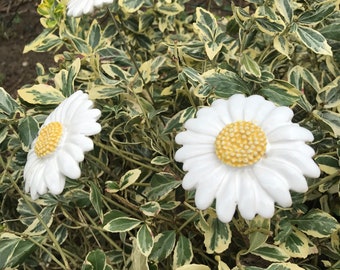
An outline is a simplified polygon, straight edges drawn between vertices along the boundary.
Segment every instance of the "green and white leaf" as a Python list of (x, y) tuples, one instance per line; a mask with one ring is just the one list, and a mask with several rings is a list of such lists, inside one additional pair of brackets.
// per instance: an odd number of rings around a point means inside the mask
[(296, 264), (288, 262), (286, 263), (274, 263), (269, 266), (266, 270), (303, 270), (305, 269), (301, 267)]
[(241, 69), (246, 73), (252, 75), (256, 77), (261, 77), (261, 71), (259, 66), (255, 60), (245, 53), (243, 53), (240, 59)]
[(103, 228), (104, 230), (115, 233), (124, 232), (130, 231), (131, 230), (138, 226), (141, 222), (140, 220), (134, 218), (126, 217), (118, 217), (108, 222)]
[(159, 203), (154, 201), (151, 201), (147, 202), (140, 207), (140, 209), (143, 213), (144, 215), (149, 216), (155, 216), (161, 211), (161, 207)]
[(276, 35), (273, 41), (273, 45), (276, 50), (287, 57), (289, 59), (290, 59), (291, 47), (291, 46), (288, 40), (285, 35)]
[(304, 26), (298, 25), (296, 28), (295, 32), (300, 40), (306, 47), (310, 49), (314, 52), (318, 54), (333, 56), (332, 50), (324, 36), (319, 32), (311, 28), (306, 27)]
[(172, 252), (174, 248), (176, 239), (176, 232), (174, 231), (164, 231), (156, 236), (154, 241), (154, 245), (150, 255), (149, 256), (149, 260), (156, 261), (154, 262), (159, 262), (163, 260), (169, 256)]
[(105, 254), (104, 251), (100, 250), (101, 249), (97, 249), (89, 252), (86, 257), (81, 269), (84, 270), (112, 270), (113, 268), (109, 265), (108, 265), (106, 261), (107, 259)]
[(18, 127), (18, 130), (19, 136), (25, 150), (28, 150), (30, 146), (33, 141), (37, 136), (39, 129), (39, 125), (35, 118), (31, 116), (27, 116), (24, 118), (20, 119)]
[(14, 116), (13, 115), (19, 107), (19, 106), (15, 100), (3, 89), (5, 88), (0, 87), (0, 113), (2, 113), (10, 117)]
[(298, 219), (294, 219), (294, 223), (300, 230), (309, 235), (314, 237), (321, 238), (330, 237), (331, 234), (340, 228), (339, 224), (335, 218), (329, 214), (321, 210), (317, 209), (313, 209), (304, 215), (299, 217)]
[(340, 114), (329, 110), (324, 110), (322, 111), (316, 110), (313, 111), (313, 116), (320, 121), (321, 125), (322, 125), (330, 132), (334, 134), (334, 136), (340, 136)]
[(95, 182), (90, 181), (90, 200), (93, 207), (101, 221), (103, 221), (103, 207), (102, 198), (102, 194)]
[(154, 238), (152, 233), (151, 230), (148, 225), (144, 224), (140, 227), (140, 228), (137, 233), (137, 244), (141, 253), (145, 256), (148, 257), (150, 254), (152, 250), (154, 243)]
[(271, 262), (282, 262), (287, 261), (290, 257), (283, 249), (274, 245), (268, 244), (263, 244), (262, 246), (251, 252), (253, 254), (259, 256), (264, 259)]
[(143, 6), (144, 2), (144, 0), (119, 0), (118, 2), (119, 6), (121, 6), (125, 12), (130, 13), (136, 12), (138, 10)]
[(194, 255), (193, 254), (192, 245), (189, 239), (181, 234), (177, 242), (176, 246), (174, 250), (173, 261), (173, 269), (176, 269), (181, 266), (188, 264), (192, 261)]
[(307, 236), (301, 232), (297, 230), (293, 230), (288, 236), (285, 240), (285, 242), (280, 245), (280, 249), (281, 248), (290, 256), (296, 258), (306, 258), (309, 254), (309, 240)]
[(33, 86), (25, 88), (22, 88), (18, 90), (18, 94), (21, 99), (28, 103), (36, 105), (38, 104), (41, 105), (55, 105), (61, 103), (65, 98), (60, 91), (53, 87), (49, 85), (43, 84), (38, 84)]
[(275, 6), (276, 8), (279, 12), (284, 18), (286, 22), (286, 23), (290, 23), (292, 21), (293, 15), (292, 5), (291, 0), (275, 0)]

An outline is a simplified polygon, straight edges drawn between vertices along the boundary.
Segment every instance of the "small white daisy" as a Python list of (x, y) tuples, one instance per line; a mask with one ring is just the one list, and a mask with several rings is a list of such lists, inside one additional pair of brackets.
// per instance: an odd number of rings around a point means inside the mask
[(113, 0), (69, 0), (67, 7), (68, 10), (66, 15), (76, 17), (93, 12), (94, 8), (98, 8), (104, 5), (104, 4), (108, 4), (113, 3)]
[(183, 127), (187, 129), (176, 136), (176, 143), (184, 145), (175, 153), (175, 159), (183, 164), (183, 169), (187, 171), (182, 183), (183, 188), (187, 190), (196, 189), (195, 200), (197, 208), (203, 210), (209, 207), (216, 198), (216, 210), (218, 218), (223, 222), (228, 222), (232, 219), (237, 205), (239, 211), (243, 218), (250, 220), (257, 214), (269, 219), (274, 215), (274, 202), (284, 207), (291, 207), (292, 201), (289, 190), (300, 192), (305, 192), (308, 188), (305, 176), (315, 178), (320, 176), (320, 170), (311, 157), (315, 154), (313, 149), (304, 142), (314, 140), (311, 132), (295, 123), (290, 122), (294, 114), (289, 107), (277, 107), (271, 102), (258, 95), (247, 97), (237, 93), (227, 100), (215, 100), (210, 107), (205, 107), (198, 110), (197, 117), (186, 121)]
[(101, 114), (100, 110), (93, 108), (93, 102), (89, 100), (88, 95), (81, 91), (77, 91), (63, 101), (46, 119), (39, 131), (38, 136), (32, 143), (24, 170), (25, 191), (31, 193), (32, 199), (36, 199), (41, 195), (49, 192), (56, 195), (63, 191), (65, 183), (65, 176), (74, 179), (80, 178), (81, 172), (78, 163), (84, 160), (84, 152), (92, 150), (94, 146), (92, 141), (88, 136), (94, 135), (100, 132), (101, 128), (100, 124), (96, 122), (99, 118)]

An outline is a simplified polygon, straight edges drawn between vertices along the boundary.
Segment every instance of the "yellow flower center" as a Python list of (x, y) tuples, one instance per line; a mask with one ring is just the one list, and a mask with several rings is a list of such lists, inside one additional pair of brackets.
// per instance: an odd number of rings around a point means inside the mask
[(63, 128), (60, 122), (51, 122), (41, 129), (40, 131), (35, 145), (34, 150), (37, 156), (41, 158), (55, 151), (59, 143), (60, 139), (62, 135)]
[(255, 163), (261, 159), (264, 154), (266, 150), (267, 141), (266, 136), (263, 130), (258, 126), (250, 122), (246, 121), (239, 121), (226, 125), (220, 132), (216, 138), (215, 143), (215, 149), (217, 157), (222, 161), (227, 164), (234, 167), (242, 167), (250, 165)]

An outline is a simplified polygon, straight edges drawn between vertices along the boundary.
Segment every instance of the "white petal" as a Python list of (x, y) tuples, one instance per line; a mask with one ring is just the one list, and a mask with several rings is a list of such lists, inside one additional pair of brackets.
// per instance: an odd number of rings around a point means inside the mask
[(65, 176), (62, 175), (59, 170), (57, 162), (55, 159), (50, 159), (50, 161), (46, 164), (43, 175), (44, 175), (44, 182), (47, 186), (51, 194), (57, 195), (59, 194), (63, 191), (65, 184)]
[(266, 134), (269, 142), (287, 141), (292, 140), (309, 141), (313, 141), (313, 137), (312, 133), (308, 130), (302, 127), (301, 127), (297, 124), (285, 124), (287, 125), (282, 125), (276, 128), (270, 132)]
[(279, 204), (284, 207), (289, 207), (292, 203), (291, 196), (290, 196), (288, 183), (277, 173), (272, 169), (258, 163), (253, 167), (254, 173), (258, 181), (266, 192)]
[(197, 188), (195, 196), (195, 203), (198, 209), (199, 209), (203, 210), (208, 208), (213, 202), (215, 198), (217, 192), (221, 186), (221, 184), (224, 180), (224, 178), (226, 175), (226, 171), (224, 166), (220, 166), (220, 167), (215, 168), (206, 174), (206, 176), (202, 182), (201, 180)]
[(305, 192), (308, 190), (308, 186), (305, 178), (303, 175), (301, 170), (296, 166), (287, 162), (281, 160), (277, 160), (273, 158), (268, 158), (270, 159), (264, 159), (261, 161), (264, 166), (271, 168), (274, 170), (279, 174), (286, 180), (288, 184), (290, 189), (297, 192)]
[(308, 177), (316, 178), (320, 176), (320, 170), (316, 163), (308, 156), (307, 156), (303, 153), (298, 152), (293, 150), (285, 150), (271, 149), (267, 154), (268, 158), (273, 157), (273, 158), (283, 160), (292, 164), (296, 166), (302, 171), (303, 175), (307, 176)]
[(242, 173), (241, 171), (240, 187), (239, 192), (240, 192), (238, 196), (239, 197), (238, 208), (240, 213), (242, 217), (249, 220), (253, 219), (257, 211), (256, 206), (256, 198), (257, 200), (256, 191), (257, 191), (253, 184), (254, 180), (251, 178), (251, 174), (245, 170), (244, 169)]
[(288, 107), (285, 107), (281, 106), (283, 107), (278, 107), (273, 110), (269, 116), (262, 122), (261, 127), (266, 133), (268, 133), (274, 129), (282, 125), (290, 122), (293, 116), (294, 115), (292, 110)]
[(80, 147), (85, 152), (93, 150), (94, 146), (93, 141), (89, 138), (84, 135), (80, 134), (70, 134), (67, 139), (67, 141)]
[(199, 166), (203, 166), (203, 164), (211, 166), (210, 168), (214, 168), (218, 166), (223, 163), (217, 158), (215, 154), (209, 153), (208, 154), (196, 156), (191, 158), (184, 161), (183, 166), (183, 170), (187, 171), (195, 168)]
[(215, 149), (214, 145), (210, 144), (194, 145), (188, 144), (186, 145), (185, 145), (176, 152), (175, 156), (175, 160), (180, 161), (184, 161), (190, 158), (197, 156), (209, 154), (215, 154)]
[(241, 121), (244, 120), (244, 107), (245, 99), (244, 95), (240, 94), (235, 94), (228, 99), (229, 104), (228, 105), (229, 113), (233, 122), (237, 121)]
[(78, 145), (71, 143), (65, 143), (63, 146), (63, 150), (70, 154), (75, 161), (80, 162), (84, 160), (84, 155), (83, 151)]
[(243, 116), (245, 121), (252, 121), (260, 107), (264, 105), (262, 104), (266, 101), (265, 100), (262, 96), (257, 95), (254, 95), (247, 97), (244, 104), (244, 113), (243, 111), (244, 116)]
[(310, 157), (313, 157), (315, 153), (314, 149), (308, 145), (301, 141), (287, 141), (285, 142), (282, 141), (278, 142), (270, 143), (269, 150), (274, 150), (274, 149), (278, 150), (297, 151), (303, 153), (303, 155)]
[(101, 131), (101, 125), (98, 123), (94, 122), (80, 122), (78, 123), (74, 123), (70, 129), (70, 132), (73, 133), (79, 133), (87, 136), (91, 136), (97, 134)]
[(70, 155), (66, 152), (62, 150), (60, 150), (57, 156), (57, 163), (62, 174), (72, 179), (76, 179), (80, 177), (81, 173), (78, 163), (73, 159), (71, 155)]
[(188, 130), (199, 133), (204, 135), (208, 135), (216, 137), (218, 134), (223, 128), (223, 126), (219, 128), (216, 125), (212, 124), (212, 121), (208, 121), (205, 119), (201, 119), (193, 118), (188, 120), (187, 120), (184, 125), (184, 127)]
[(252, 120), (253, 120), (254, 123), (260, 126), (263, 121), (268, 118), (268, 117), (276, 107), (272, 102), (265, 100), (264, 100), (261, 105), (258, 109), (254, 116)]
[(217, 193), (216, 198), (216, 209), (217, 215), (220, 221), (225, 223), (230, 222), (235, 212), (236, 207), (238, 199), (236, 194), (239, 194), (239, 185), (238, 181), (241, 179), (238, 179), (237, 175), (233, 174), (229, 173), (231, 174), (226, 175), (222, 184), (221, 187)]
[(186, 131), (180, 132), (180, 133), (176, 135), (175, 140), (177, 144), (214, 144), (216, 138), (212, 136), (200, 134), (188, 130)]
[(217, 111), (218, 116), (221, 120), (223, 122), (224, 126), (232, 122), (234, 122), (233, 121), (230, 114), (229, 115), (228, 105), (228, 101), (221, 99), (217, 99), (219, 100), (215, 100), (211, 105), (211, 109), (212, 108)]
[(199, 119), (201, 121), (207, 122), (215, 128), (220, 129), (224, 127), (224, 124), (222, 120), (220, 119), (217, 111), (210, 107), (204, 107), (200, 109), (199, 109), (197, 113), (197, 119)]

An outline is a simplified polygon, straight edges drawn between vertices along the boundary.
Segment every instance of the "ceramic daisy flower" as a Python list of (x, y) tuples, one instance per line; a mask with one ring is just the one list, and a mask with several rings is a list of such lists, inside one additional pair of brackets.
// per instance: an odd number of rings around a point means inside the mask
[(187, 190), (196, 189), (195, 202), (197, 208), (203, 210), (209, 207), (216, 198), (216, 212), (219, 219), (223, 222), (230, 222), (237, 206), (242, 217), (249, 220), (258, 214), (266, 218), (273, 217), (275, 201), (283, 207), (291, 207), (292, 201), (289, 190), (300, 192), (305, 192), (308, 188), (305, 176), (315, 178), (320, 176), (320, 169), (313, 160), (314, 150), (304, 143), (314, 140), (312, 133), (308, 130), (291, 121), (293, 114), (291, 109), (283, 106), (277, 107), (271, 102), (258, 95), (246, 97), (240, 94), (235, 94), (227, 100), (219, 99), (213, 102), (211, 106), (199, 109), (196, 118), (187, 120), (184, 125), (187, 130), (178, 134), (175, 139), (177, 143), (184, 145), (175, 153), (175, 159), (183, 164), (183, 169), (187, 172), (182, 181), (183, 188)]
[(84, 160), (84, 152), (92, 150), (94, 146), (92, 141), (88, 136), (94, 135), (100, 132), (101, 128), (100, 124), (96, 122), (99, 118), (101, 114), (100, 110), (93, 108), (93, 102), (89, 100), (88, 95), (81, 91), (77, 91), (63, 101), (46, 119), (39, 131), (38, 136), (32, 143), (31, 148), (27, 157), (27, 162), (24, 169), (25, 191), (30, 192), (32, 199), (36, 199), (41, 195), (49, 192), (56, 195), (61, 193), (64, 189), (66, 176), (72, 179), (80, 178), (81, 173), (78, 163)]
[(104, 4), (108, 4), (113, 3), (113, 0), (69, 0), (67, 7), (67, 15), (70, 16), (76, 17), (93, 12), (94, 8), (98, 8), (104, 5)]

